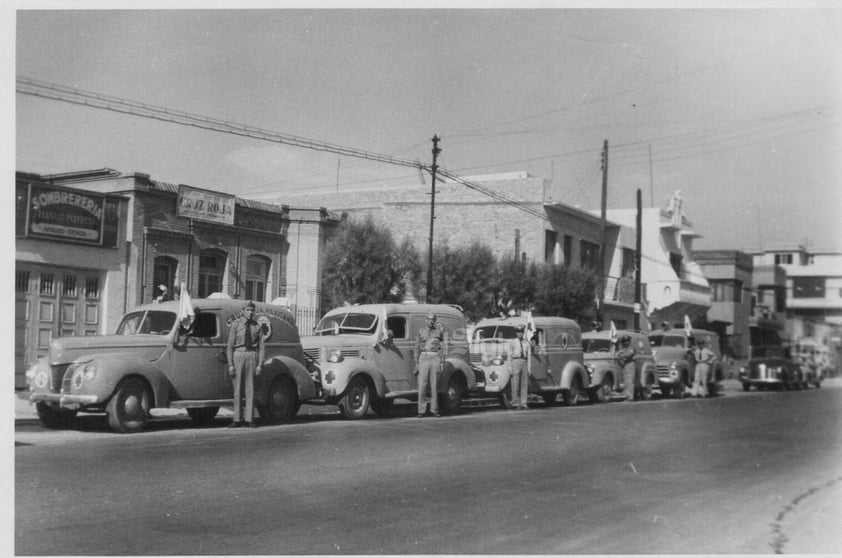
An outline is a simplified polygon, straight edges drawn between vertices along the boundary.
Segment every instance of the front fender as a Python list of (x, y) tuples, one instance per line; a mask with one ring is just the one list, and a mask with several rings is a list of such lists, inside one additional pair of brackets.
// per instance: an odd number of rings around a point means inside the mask
[[(112, 354), (100, 354), (83, 360), (86, 361), (67, 370), (73, 375), (70, 388), (69, 394), (76, 396), (94, 396), (97, 402), (91, 406), (98, 406), (105, 403), (109, 400), (120, 381), (129, 376), (136, 376), (142, 378), (148, 382), (153, 392), (152, 407), (166, 407), (169, 403), (171, 385), (164, 372), (152, 363), (132, 355), (116, 353)], [(95, 365), (95, 373), (93, 378), (87, 379), (82, 372), (89, 365)]]
[(263, 364), (260, 375), (256, 376), (255, 395), (255, 404), (262, 405), (266, 403), (270, 386), (277, 377), (284, 376), (291, 378), (296, 385), (298, 401), (302, 402), (316, 397), (316, 387), (306, 368), (302, 363), (291, 357), (282, 355), (270, 358)]
[(477, 390), (476, 379), (475, 375), (469, 363), (459, 358), (447, 357), (442, 368), (441, 380), (438, 384), (438, 392), (446, 392), (451, 378), (455, 375), (461, 375), (464, 381), (464, 384), (468, 392), (473, 392)]
[(601, 385), (607, 373), (612, 375), (613, 383), (615, 386), (621, 374), (621, 368), (617, 365), (604, 361), (590, 363), (593, 368), (590, 380), (590, 387), (595, 388)]
[[(383, 397), (388, 392), (385, 378), (374, 362), (356, 358), (347, 358), (338, 363), (328, 363), (322, 366), (321, 376), (323, 389), (328, 394), (328, 398), (340, 397), (345, 391), (353, 378), (361, 374), (368, 376), (372, 381), (378, 397)], [(325, 380), (329, 376), (333, 379), (329, 382)]]
[(585, 387), (588, 385), (586, 380), (587, 375), (582, 364), (578, 362), (572, 361), (566, 364), (562, 372), (561, 379), (559, 387), (562, 389), (570, 389), (573, 380), (578, 374), (581, 380), (581, 386)]
[(654, 385), (658, 385), (658, 376), (657, 369), (654, 363), (645, 363), (641, 369), (640, 374), (640, 382), (642, 386), (648, 385), (649, 384)]

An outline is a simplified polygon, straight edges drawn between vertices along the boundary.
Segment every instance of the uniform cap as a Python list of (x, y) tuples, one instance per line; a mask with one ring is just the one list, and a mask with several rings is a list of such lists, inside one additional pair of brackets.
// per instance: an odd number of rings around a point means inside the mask
[(629, 342), (631, 341), (631, 337), (628, 335), (623, 335), (620, 339), (620, 341), (624, 343)]
[(525, 330), (525, 326), (521, 324), (515, 327), (515, 330), (518, 332), (522, 332)]
[(435, 313), (432, 311), (428, 311), (426, 315), (426, 318), (429, 319), (435, 319), (436, 317)]
[(244, 309), (246, 309), (250, 308), (254, 310), (255, 308), (255, 304), (253, 301), (249, 301), (245, 304)]

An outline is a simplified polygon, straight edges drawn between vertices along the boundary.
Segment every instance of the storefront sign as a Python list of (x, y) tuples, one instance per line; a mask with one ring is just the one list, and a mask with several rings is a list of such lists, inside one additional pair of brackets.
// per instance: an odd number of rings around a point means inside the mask
[(90, 243), (100, 244), (102, 237), (105, 197), (95, 193), (45, 185), (31, 184), (29, 194), (28, 234), (32, 236), (51, 237)]
[(179, 185), (177, 212), (178, 216), (221, 224), (234, 225), (234, 219), (235, 197), (205, 190)]

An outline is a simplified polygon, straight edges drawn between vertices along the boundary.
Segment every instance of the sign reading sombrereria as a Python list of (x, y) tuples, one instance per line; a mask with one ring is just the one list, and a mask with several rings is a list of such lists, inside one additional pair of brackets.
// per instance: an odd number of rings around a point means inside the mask
[(178, 193), (177, 216), (223, 224), (234, 225), (235, 196), (225, 195), (210, 191), (179, 185)]
[(101, 244), (103, 236), (103, 225), (106, 209), (106, 196), (90, 192), (46, 185), (30, 184), (29, 194), (28, 235), (63, 239), (95, 244)]

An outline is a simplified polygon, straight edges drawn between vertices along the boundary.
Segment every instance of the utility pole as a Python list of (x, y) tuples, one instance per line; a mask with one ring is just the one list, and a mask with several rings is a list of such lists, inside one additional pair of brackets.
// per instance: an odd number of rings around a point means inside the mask
[(605, 283), (605, 263), (607, 239), (607, 184), (608, 162), (608, 140), (605, 139), (602, 155), (602, 170), (603, 174), (602, 183), (601, 206), (601, 242), (599, 254), (598, 269), (598, 275), (596, 305), (596, 314), (595, 318), (597, 322), (602, 322), (602, 313), (604, 309)]
[(640, 325), (642, 305), (641, 304), (642, 291), (641, 276), (642, 252), (642, 193), (641, 189), (637, 189), (637, 204), (636, 227), (635, 269), (634, 314), (634, 329), (640, 330)]
[(437, 157), (441, 150), (437, 147), (440, 140), (436, 134), (432, 139), (433, 143), (431, 172), (432, 176), (431, 206), (430, 215), (429, 245), (427, 283), (427, 294), (426, 298), (428, 303), (432, 302), (433, 286), (433, 248), (434, 230), (435, 208), (436, 181), (437, 167)]

